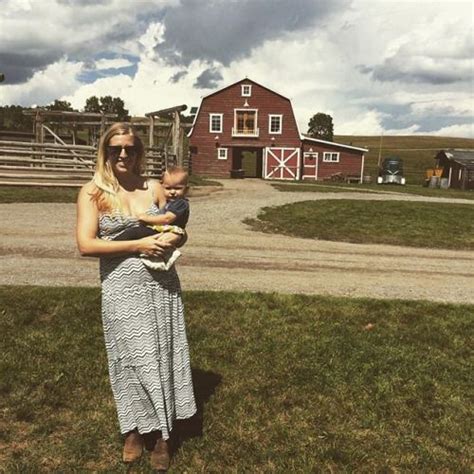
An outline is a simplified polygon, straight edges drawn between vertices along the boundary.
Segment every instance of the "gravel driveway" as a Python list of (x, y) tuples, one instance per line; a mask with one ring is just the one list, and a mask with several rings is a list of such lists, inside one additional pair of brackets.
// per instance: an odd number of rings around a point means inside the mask
[[(339, 193), (287, 193), (276, 191), (264, 180), (224, 180), (224, 188), (208, 195), (191, 197), (191, 219), (188, 227), (189, 239), (178, 266), (184, 290), (229, 290), (268, 291), (360, 297), (416, 299), (474, 304), (474, 252), (357, 244), (311, 240), (254, 232), (241, 222), (245, 217), (255, 217), (261, 207), (313, 199), (406, 200), (436, 202), (450, 202), (474, 204), (471, 200), (452, 200), (399, 194)], [(0, 219), (2, 224), (0, 284), (71, 286), (95, 286), (99, 284), (97, 259), (80, 257), (76, 251), (74, 237), (75, 206), (71, 204), (2, 204), (0, 208)]]

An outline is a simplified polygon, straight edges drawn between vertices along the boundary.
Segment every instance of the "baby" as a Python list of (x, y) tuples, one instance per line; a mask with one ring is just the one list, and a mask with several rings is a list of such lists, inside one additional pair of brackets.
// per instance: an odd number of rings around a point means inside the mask
[[(188, 174), (183, 168), (177, 167), (171, 167), (164, 173), (162, 184), (166, 201), (165, 207), (160, 210), (160, 215), (153, 215), (146, 213), (141, 214), (137, 217), (142, 224), (126, 230), (116, 237), (115, 240), (133, 240), (160, 233), (159, 240), (166, 240), (175, 242), (175, 235), (184, 235), (184, 230), (189, 218), (189, 203), (185, 196), (189, 190), (188, 181)], [(170, 254), (163, 257), (150, 257), (142, 256), (143, 263), (148, 267), (155, 270), (169, 270), (176, 261), (181, 256), (181, 252), (175, 250)]]

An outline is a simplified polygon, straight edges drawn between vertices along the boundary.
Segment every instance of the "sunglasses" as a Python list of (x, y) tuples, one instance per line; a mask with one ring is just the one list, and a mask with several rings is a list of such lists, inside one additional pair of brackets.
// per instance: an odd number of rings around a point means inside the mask
[(137, 147), (133, 145), (119, 146), (121, 145), (113, 146), (109, 145), (108, 147), (107, 145), (107, 153), (108, 157), (114, 159), (118, 159), (121, 154), (123, 149), (125, 150), (126, 154), (126, 156), (130, 158), (134, 158), (137, 156), (138, 152)]

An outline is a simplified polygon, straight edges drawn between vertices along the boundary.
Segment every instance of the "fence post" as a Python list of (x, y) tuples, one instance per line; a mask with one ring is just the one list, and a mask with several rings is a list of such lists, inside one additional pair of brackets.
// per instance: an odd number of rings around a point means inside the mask
[(153, 148), (154, 144), (154, 117), (152, 114), (149, 118), (149, 147), (152, 148)]

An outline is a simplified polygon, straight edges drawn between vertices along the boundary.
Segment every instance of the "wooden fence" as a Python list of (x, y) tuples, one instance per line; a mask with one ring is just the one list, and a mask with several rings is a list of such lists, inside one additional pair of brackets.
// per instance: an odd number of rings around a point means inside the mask
[[(92, 178), (94, 172), (97, 149), (92, 146), (44, 143), (5, 141), (0, 141), (0, 185), (49, 186), (80, 186)], [(166, 166), (175, 162), (175, 156), (166, 154), (159, 148), (146, 148), (145, 174), (150, 177), (160, 178)]]

